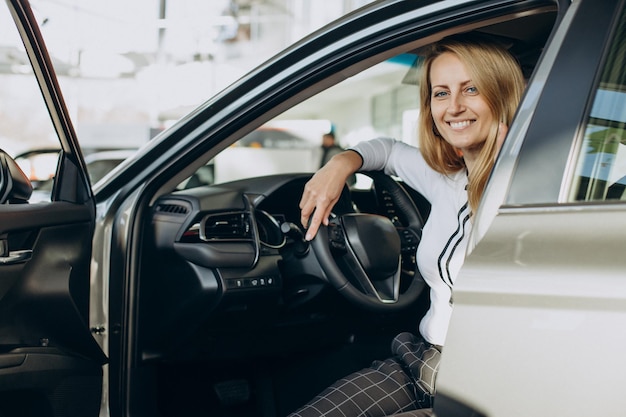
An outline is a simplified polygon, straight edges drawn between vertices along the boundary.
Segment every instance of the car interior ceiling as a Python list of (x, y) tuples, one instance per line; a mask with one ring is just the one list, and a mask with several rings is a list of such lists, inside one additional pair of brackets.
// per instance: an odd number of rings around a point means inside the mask
[[(428, 292), (424, 291), (416, 303), (405, 311), (384, 313), (365, 311), (349, 302), (310, 273), (309, 269), (285, 261), (281, 256), (295, 256), (265, 246), (253, 272), (247, 264), (234, 263), (218, 269), (182, 261), (173, 242), (163, 242), (172, 237), (182, 242), (198, 239), (197, 230), (188, 226), (200, 224), (208, 213), (222, 215), (258, 210), (284, 222), (299, 222), (298, 200), (308, 175), (293, 176), (251, 179), (217, 186), (205, 186), (172, 192), (158, 198), (146, 223), (138, 295), (141, 301), (138, 320), (137, 354), (139, 367), (151, 370), (145, 374), (157, 376), (150, 382), (141, 378), (142, 390), (157, 392), (157, 408), (163, 416), (209, 415), (218, 416), (267, 416), (284, 415), (305, 402), (337, 378), (387, 356), (391, 339), (401, 331), (415, 332), (417, 323), (428, 307)], [(531, 75), (556, 18), (555, 12), (523, 16), (476, 30), (508, 41), (512, 52), (519, 60), (527, 77)], [(208, 282), (237, 276), (245, 280), (264, 278), (280, 279), (285, 288), (269, 287), (262, 291), (228, 291), (222, 294)], [(338, 210), (348, 212), (356, 206), (364, 211), (375, 212), (379, 206), (375, 190), (347, 190)], [(257, 213), (259, 234), (269, 241), (275, 230), (272, 221)], [(423, 219), (428, 217), (429, 203), (418, 193), (406, 187)], [(244, 248), (228, 248), (244, 257), (248, 253)], [(198, 280), (197, 276), (211, 276), (206, 281)], [(279, 268), (283, 277), (271, 275)]]

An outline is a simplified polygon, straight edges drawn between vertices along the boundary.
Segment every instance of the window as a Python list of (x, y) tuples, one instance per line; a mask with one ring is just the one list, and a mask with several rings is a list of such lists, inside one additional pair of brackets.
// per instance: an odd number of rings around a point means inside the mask
[[(352, 146), (361, 141), (380, 136), (393, 137), (417, 145), (415, 124), (419, 100), (418, 86), (403, 81), (416, 60), (416, 56), (406, 53), (379, 63), (327, 89), (295, 106), (242, 138), (235, 144), (219, 154), (211, 163), (214, 181), (218, 183), (265, 175), (294, 172), (315, 172), (320, 166), (322, 154), (322, 136), (332, 131), (336, 136), (336, 143), (344, 148)], [(359, 185), (365, 187), (368, 180), (362, 179)], [(411, 116), (412, 123), (406, 123), (407, 115)], [(188, 184), (197, 184), (195, 179)], [(183, 187), (191, 187), (186, 183)]]
[(608, 56), (602, 74), (599, 87), (595, 96), (589, 120), (585, 130), (581, 152), (579, 156), (576, 181), (571, 197), (572, 201), (593, 201), (616, 200), (626, 201), (626, 74), (623, 70), (626, 56), (626, 22), (622, 17), (609, 50)]
[(60, 145), (24, 47), (7, 8), (3, 6), (0, 11), (0, 149), (13, 157), (32, 182), (34, 189), (30, 202), (49, 200), (54, 176), (56, 171)]

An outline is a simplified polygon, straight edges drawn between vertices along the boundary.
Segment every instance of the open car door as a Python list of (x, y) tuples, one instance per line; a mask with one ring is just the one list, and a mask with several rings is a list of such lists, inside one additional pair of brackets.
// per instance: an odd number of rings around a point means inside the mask
[[(83, 159), (48, 55), (36, 22), (27, 0), (7, 0), (0, 5), (0, 29), (3, 46), (14, 61), (14, 65), (2, 65), (0, 75), (3, 79), (0, 112), (0, 275), (0, 416), (98, 416), (101, 402), (103, 367), (107, 359), (89, 328), (90, 263), (95, 212), (95, 206)], [(13, 150), (37, 140), (59, 148), (46, 181), (35, 181), (34, 169), (15, 162)], [(19, 119), (6, 109), (20, 107), (28, 108), (28, 120)]]

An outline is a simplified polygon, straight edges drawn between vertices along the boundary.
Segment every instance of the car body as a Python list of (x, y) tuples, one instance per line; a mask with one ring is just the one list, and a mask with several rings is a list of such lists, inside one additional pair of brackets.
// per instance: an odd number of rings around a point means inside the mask
[(96, 183), (126, 159), (132, 156), (138, 149), (113, 149), (111, 150), (102, 150), (85, 155), (85, 162), (87, 166), (87, 171), (89, 175), (91, 183)]
[[(31, 182), (36, 198), (31, 197), (28, 202), (45, 201), (49, 200), (60, 151), (60, 148), (41, 148), (39, 149), (31, 149), (25, 152), (18, 154), (14, 158), (20, 167), (28, 177)], [(82, 149), (91, 183), (96, 183), (125, 159), (129, 157), (135, 153), (137, 149)]]
[[(0, 414), (10, 416), (180, 416), (203, 415), (282, 416), (295, 409), (337, 378), (388, 355), (391, 337), (401, 331), (414, 331), (430, 302), (413, 256), (430, 205), (398, 179), (369, 172), (373, 187), (346, 188), (334, 211), (333, 223), (308, 244), (302, 241), (298, 203), (304, 184), (316, 168), (302, 148), (270, 149), (231, 146), (272, 119), (291, 118), (293, 109), (325, 119), (307, 106), (350, 111), (351, 119), (361, 119), (378, 109), (378, 126), (404, 126), (403, 115), (414, 116), (416, 88), (409, 81), (421, 46), (455, 32), (478, 31), (505, 40), (524, 68), (529, 83), (476, 214), (468, 257), (454, 288), (454, 311), (441, 363), (434, 409), (436, 416), (620, 416), (626, 407), (621, 391), (626, 384), (626, 337), (621, 329), (626, 321), (625, 239), (626, 209), (623, 192), (612, 188), (623, 175), (624, 119), (624, 2), (604, 0), (470, 0), (445, 2), (385, 0), (373, 3), (326, 26), (266, 62), (153, 139), (93, 186), (48, 55), (27, 0), (7, 0), (37, 77), (61, 150), (50, 202), (28, 203), (30, 183), (5, 152), (0, 157), (0, 218)], [(372, 269), (351, 266), (378, 251), (392, 269), (389, 275), (371, 280)], [(270, 176), (258, 172), (269, 151), (297, 164)], [(180, 186), (211, 166), (210, 181)], [(382, 109), (405, 108), (392, 122)], [(352, 224), (376, 230), (361, 237)], [(365, 94), (377, 92), (366, 107)], [(367, 88), (357, 82), (368, 73)]]

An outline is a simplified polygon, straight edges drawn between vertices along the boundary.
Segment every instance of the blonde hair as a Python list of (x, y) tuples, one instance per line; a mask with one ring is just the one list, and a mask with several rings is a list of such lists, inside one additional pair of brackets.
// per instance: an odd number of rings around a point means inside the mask
[(495, 121), (481, 149), (473, 171), (469, 178), (468, 191), (469, 204), (474, 212), (477, 208), (495, 161), (497, 149), (496, 141), (499, 121), (509, 126), (522, 96), (525, 85), (523, 74), (515, 58), (501, 45), (483, 37), (466, 35), (446, 38), (428, 47), (424, 56), (420, 76), (420, 119), (418, 135), (421, 151), (427, 163), (435, 170), (443, 174), (450, 174), (465, 169), (465, 163), (459, 151), (443, 139), (436, 130), (431, 110), (431, 93), (430, 70), (434, 59), (446, 52), (454, 53), (464, 64), (471, 75), (473, 83), (492, 111)]

